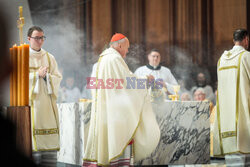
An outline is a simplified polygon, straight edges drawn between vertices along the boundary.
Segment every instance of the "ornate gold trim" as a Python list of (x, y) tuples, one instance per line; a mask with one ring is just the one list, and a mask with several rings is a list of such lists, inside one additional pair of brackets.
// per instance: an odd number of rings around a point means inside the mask
[(236, 131), (227, 131), (229, 132), (225, 132), (221, 133), (222, 137), (222, 138), (235, 137), (236, 135)]
[(36, 72), (33, 72), (33, 79), (31, 91), (29, 96), (31, 96), (28, 98), (32, 99), (32, 96), (34, 89), (36, 81)]
[(250, 152), (246, 152), (237, 151), (233, 152), (230, 152), (222, 154), (217, 154), (213, 156), (222, 156), (230, 154), (234, 154), (238, 153), (243, 154), (250, 154)]
[[(216, 106), (217, 104), (217, 120), (218, 124), (219, 138), (220, 148), (221, 154), (225, 154), (224, 153), (222, 142), (222, 138), (220, 134), (221, 134), (221, 128), (220, 121), (220, 117), (219, 102), (219, 97), (218, 99), (219, 95), (219, 91), (217, 88)], [(220, 65), (221, 57), (218, 61), (217, 67), (221, 66)], [(218, 74), (218, 71), (217, 72)]]
[(34, 133), (35, 128), (34, 125), (34, 107), (33, 96), (32, 96), (34, 89), (36, 81), (36, 72), (34, 72), (33, 82), (32, 84), (32, 88), (30, 94), (31, 107), (31, 111), (32, 125), (32, 130), (33, 134), (32, 135), (33, 137), (34, 149), (37, 150), (37, 146), (36, 139)]
[[(55, 109), (55, 107), (53, 103), (53, 98), (51, 94), (50, 97), (50, 98), (53, 111), (55, 119), (57, 126), (57, 128), (59, 128), (59, 124), (58, 119), (60, 118), (57, 118), (56, 110), (58, 109)], [(47, 60), (48, 60), (49, 68), (48, 72), (51, 72), (51, 62), (48, 52), (46, 52)], [(54, 92), (54, 88), (52, 80), (51, 74), (49, 74), (50, 83), (51, 87), (53, 93), (56, 94)], [(59, 135), (59, 130), (58, 133)]]
[(49, 66), (48, 72), (51, 72), (51, 63), (48, 52), (46, 52), (46, 54)]
[(235, 66), (225, 66), (227, 67), (223, 67), (219, 68), (219, 71), (230, 69), (236, 68), (237, 69), (239, 67)]
[(219, 135), (220, 147), (222, 156), (224, 153), (222, 142), (221, 130), (220, 117), (219, 102), (219, 97), (218, 99), (219, 95), (219, 90), (217, 90), (217, 103), (216, 101), (217, 107), (217, 119), (218, 125)]
[(91, 159), (87, 159), (83, 158), (84, 161), (97, 162), (97, 160)]
[[(29, 67), (29, 70), (30, 72), (36, 71), (41, 67)], [(32, 71), (32, 70), (33, 70), (34, 71)]]
[[(48, 52), (46, 52), (47, 60), (48, 60), (49, 68), (48, 73), (51, 72), (51, 62)], [(50, 83), (52, 90), (53, 94), (54, 92), (54, 88), (52, 82), (52, 78), (50, 74), (49, 77), (51, 83)]]
[(33, 152), (44, 151), (59, 151), (61, 149), (58, 147), (56, 148), (48, 149), (44, 149), (32, 150)]
[[(238, 120), (239, 110), (238, 105), (239, 107), (239, 88), (240, 74), (240, 64), (242, 56), (245, 51), (243, 51), (240, 55), (238, 60), (238, 64), (237, 79), (237, 83), (236, 98), (236, 120), (235, 125), (236, 123), (235, 127), (236, 125), (236, 131), (235, 129), (236, 133), (236, 137), (237, 135), (237, 133), (238, 129), (237, 131), (238, 124)], [(236, 138), (236, 143), (237, 141), (237, 136)]]
[(44, 135), (55, 134), (59, 134), (59, 132), (58, 128), (54, 128), (50, 129), (34, 129), (34, 132), (32, 132), (36, 135)]

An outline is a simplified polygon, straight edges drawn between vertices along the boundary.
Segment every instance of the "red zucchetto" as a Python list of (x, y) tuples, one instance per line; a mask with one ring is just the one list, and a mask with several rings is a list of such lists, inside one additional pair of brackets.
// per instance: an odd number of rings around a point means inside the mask
[(113, 35), (110, 42), (112, 42), (120, 40), (126, 37), (125, 35), (124, 37), (124, 35), (120, 33), (117, 33)]

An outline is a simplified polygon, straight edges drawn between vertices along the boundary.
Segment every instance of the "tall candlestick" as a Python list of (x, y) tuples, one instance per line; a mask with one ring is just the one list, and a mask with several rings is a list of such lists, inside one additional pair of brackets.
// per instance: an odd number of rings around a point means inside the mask
[(24, 23), (23, 10), (22, 6), (19, 6), (19, 18), (17, 21), (17, 25), (19, 29), (20, 46), (13, 46), (13, 48), (10, 48), (11, 60), (13, 70), (11, 74), (10, 85), (10, 105), (13, 106), (28, 106), (29, 104), (29, 45), (23, 44), (23, 29)]

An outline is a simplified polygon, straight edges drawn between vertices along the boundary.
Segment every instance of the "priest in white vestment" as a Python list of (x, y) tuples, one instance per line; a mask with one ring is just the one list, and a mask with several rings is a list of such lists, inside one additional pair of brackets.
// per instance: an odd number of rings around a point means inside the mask
[[(129, 166), (131, 162), (131, 157), (127, 155), (132, 151), (134, 160), (137, 161), (147, 157), (152, 153), (158, 144), (160, 137), (160, 131), (153, 111), (145, 84), (133, 85), (133, 81), (137, 79), (136, 77), (129, 69), (123, 58), (125, 57), (129, 47), (129, 41), (124, 35), (117, 33), (111, 38), (111, 47), (102, 52), (96, 66), (96, 73), (89, 83), (88, 88), (92, 89), (93, 93), (93, 99), (89, 132), (85, 152), (83, 166), (96, 166), (100, 165), (121, 166)], [(96, 83), (94, 79), (95, 77), (98, 82)], [(142, 84), (145, 80), (141, 80)]]
[[(171, 94), (175, 94), (173, 86), (178, 85), (178, 84), (175, 78), (171, 72), (169, 68), (160, 65), (161, 56), (159, 52), (157, 50), (153, 49), (153, 51), (152, 49), (148, 55), (148, 58), (149, 64), (146, 65), (138, 68), (135, 72), (135, 75), (139, 77), (148, 77), (146, 76), (151, 75), (153, 76), (155, 80), (157, 80), (161, 79), (162, 81), (163, 89), (160, 89), (165, 98), (165, 93)], [(151, 92), (151, 97), (152, 95), (152, 90)], [(165, 90), (167, 91), (164, 91)]]
[(249, 43), (249, 36), (247, 31), (243, 29), (239, 29), (234, 32), (234, 46), (231, 50), (225, 51), (220, 58), (218, 62), (217, 70), (218, 76), (218, 85), (217, 108), (217, 112), (215, 116), (214, 129), (214, 155), (216, 156), (239, 153), (240, 154), (250, 154), (250, 54), (247, 50)]
[(28, 34), (28, 39), (30, 43), (30, 52), (29, 65), (30, 69), (29, 78), (29, 94), (31, 110), (31, 119), (32, 141), (32, 148), (34, 152), (42, 151), (46, 151), (59, 150), (60, 146), (59, 141), (59, 131), (58, 112), (56, 102), (59, 86), (63, 76), (59, 73), (56, 61), (54, 57), (48, 52), (41, 48), (43, 44), (45, 38), (43, 30), (40, 27), (34, 26), (29, 29)]

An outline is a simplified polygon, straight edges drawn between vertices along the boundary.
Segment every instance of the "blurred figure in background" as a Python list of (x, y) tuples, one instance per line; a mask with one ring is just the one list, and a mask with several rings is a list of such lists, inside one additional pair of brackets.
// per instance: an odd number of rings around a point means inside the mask
[(179, 79), (178, 82), (180, 86), (180, 94), (179, 92), (180, 96), (180, 100), (183, 101), (191, 101), (192, 100), (192, 96), (189, 90), (187, 90), (185, 82), (185, 80), (181, 79)]
[(65, 100), (65, 102), (69, 103), (72, 102), (78, 102), (81, 97), (81, 93), (78, 87), (75, 86), (75, 81), (73, 77), (71, 76), (69, 77), (67, 77), (66, 80), (66, 87), (64, 88), (63, 89)]
[(210, 109), (210, 113), (209, 113), (210, 115), (213, 109), (213, 107), (214, 107), (212, 102), (206, 98), (206, 94), (204, 89), (202, 88), (197, 88), (194, 92), (194, 93), (193, 97), (194, 101), (208, 101), (209, 103)]
[(193, 97), (194, 101), (204, 101), (206, 98), (206, 94), (203, 88), (198, 88), (195, 90), (194, 91)]
[(189, 93), (187, 92), (185, 92), (181, 94), (180, 100), (183, 101), (191, 101), (192, 99)]
[(196, 86), (192, 87), (191, 91), (194, 95), (195, 90), (198, 88), (203, 88), (204, 91), (206, 95), (206, 98), (211, 101), (214, 101), (215, 96), (214, 95), (213, 90), (211, 86), (207, 84), (207, 82), (205, 74), (203, 72), (199, 72), (197, 75), (196, 82)]

